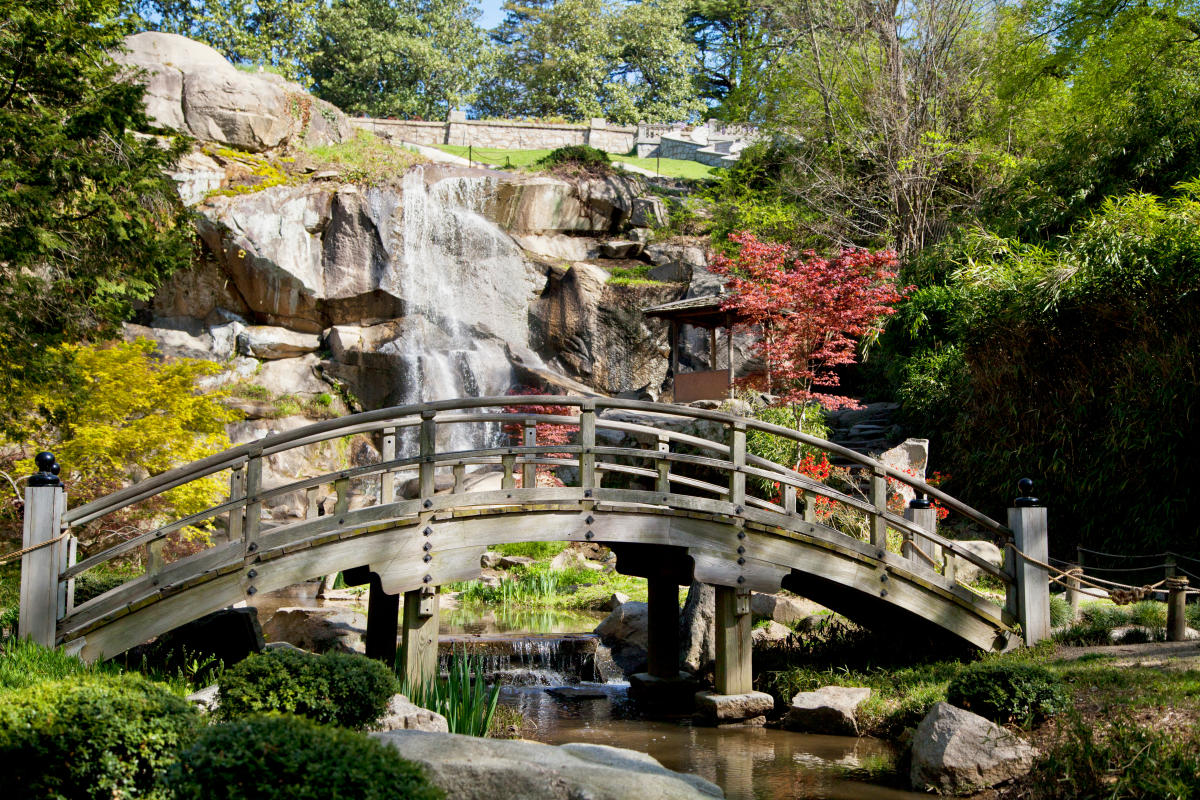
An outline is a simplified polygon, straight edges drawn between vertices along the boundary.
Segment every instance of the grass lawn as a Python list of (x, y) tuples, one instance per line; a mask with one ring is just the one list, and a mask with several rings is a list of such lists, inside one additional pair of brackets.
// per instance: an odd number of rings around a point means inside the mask
[[(713, 168), (700, 163), (686, 160), (642, 158), (631, 156), (610, 154), (610, 159), (653, 171), (661, 168), (661, 175), (666, 177), (692, 179), (707, 179), (714, 177)], [(527, 150), (508, 150), (493, 148), (471, 147), (470, 158), (475, 162), (501, 167), (523, 168), (532, 166), (551, 152), (549, 149)], [(452, 145), (436, 145), (442, 151), (464, 158), (468, 158), (468, 147)]]

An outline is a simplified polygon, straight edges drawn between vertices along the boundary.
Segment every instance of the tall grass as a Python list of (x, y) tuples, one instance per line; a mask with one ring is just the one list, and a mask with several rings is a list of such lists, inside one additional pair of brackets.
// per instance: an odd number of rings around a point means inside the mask
[(553, 571), (544, 563), (514, 569), (513, 577), (503, 579), (498, 586), (488, 586), (474, 581), (463, 586), (461, 598), (462, 602), (513, 605), (537, 603), (555, 596), (572, 592), (581, 584), (599, 581), (595, 572), (579, 567)]
[(436, 677), (420, 682), (409, 681), (406, 675), (401, 675), (397, 664), (397, 672), (401, 682), (401, 692), (417, 705), (435, 712), (446, 718), (449, 732), (484, 737), (488, 735), (497, 709), (500, 687), (498, 683), (490, 687), (485, 680), (482, 657), (456, 652), (450, 656), (446, 678)]

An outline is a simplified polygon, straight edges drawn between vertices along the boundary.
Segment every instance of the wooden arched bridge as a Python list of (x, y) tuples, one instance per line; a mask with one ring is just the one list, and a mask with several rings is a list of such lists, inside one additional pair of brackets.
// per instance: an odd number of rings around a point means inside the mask
[[(868, 624), (907, 625), (993, 651), (1043, 635), (1037, 613), (1046, 580), (1027, 567), (997, 566), (936, 532), (930, 499), (989, 533), (1012, 554), (1013, 542), (1037, 557), (1025, 536), (1045, 541), (1043, 508), (1013, 508), (1007, 527), (919, 480), (838, 445), (752, 419), (688, 407), (599, 398), (527, 396), (474, 398), (383, 409), (321, 422), (242, 445), (69, 510), (46, 455), (27, 492), (25, 547), (52, 542), (23, 556), (21, 635), (72, 648), (87, 659), (107, 658), (202, 615), (304, 580), (343, 571), (373, 585), (367, 648), (386, 658), (389, 637), (394, 654), (398, 616), (402, 616), (404, 660), (410, 669), (430, 670), (436, 656), (437, 586), (480, 577), (482, 555), (491, 544), (547, 540), (602, 543), (616, 550), (619, 570), (650, 580), (650, 672), (673, 677), (677, 669), (678, 586), (696, 580), (718, 587), (718, 691), (731, 694), (750, 690), (749, 593), (789, 589)], [(174, 489), (213, 478), (230, 482), (228, 500), (78, 559), (73, 534), (129, 513)], [(309, 477), (264, 480), (289, 452), (354, 435), (372, 436), (380, 454), (376, 462)], [(822, 451), (852, 466), (865, 490), (836, 488), (751, 453), (761, 436)], [(113, 559), (142, 564), (143, 574), (77, 605), (73, 598), (74, 578)], [(957, 566), (967, 561), (1006, 588), (1006, 604), (999, 605), (956, 581)], [(164, 543), (206, 526), (212, 532), (210, 545), (183, 557), (164, 558)], [(263, 506), (286, 496), (307, 498), (305, 518), (268, 519)], [(889, 482), (911, 486), (919, 498), (899, 514), (888, 508)], [(454, 445), (465, 440), (489, 443), (481, 447)], [(319, 509), (321, 493), (336, 499)]]

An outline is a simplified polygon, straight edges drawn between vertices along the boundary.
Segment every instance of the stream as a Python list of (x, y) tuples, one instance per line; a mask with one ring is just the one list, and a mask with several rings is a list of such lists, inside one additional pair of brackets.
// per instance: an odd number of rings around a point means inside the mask
[[(831, 800), (914, 800), (927, 796), (865, 782), (870, 775), (890, 772), (897, 754), (890, 743), (876, 739), (802, 734), (773, 728), (693, 726), (689, 717), (649, 720), (628, 697), (628, 683), (614, 676), (614, 668), (596, 655), (596, 637), (590, 633), (604, 613), (566, 610), (459, 607), (442, 610), (439, 629), (443, 662), (456, 650), (465, 649), (483, 656), (489, 680), (502, 680), (500, 703), (518, 709), (526, 719), (525, 737), (550, 744), (584, 742), (621, 747), (647, 753), (670, 769), (699, 775), (723, 788), (729, 800), (796, 800), (803, 797)], [(350, 607), (362, 602), (315, 600), (315, 585), (308, 584), (258, 599), (259, 613), (264, 619), (280, 607), (293, 605)], [(608, 683), (585, 679), (597, 665)]]

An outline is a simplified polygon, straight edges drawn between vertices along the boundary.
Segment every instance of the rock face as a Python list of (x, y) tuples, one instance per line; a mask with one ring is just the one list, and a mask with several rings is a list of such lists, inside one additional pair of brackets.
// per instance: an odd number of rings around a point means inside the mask
[(968, 794), (1012, 779), (1028, 772), (1037, 754), (1036, 749), (1005, 729), (980, 716), (943, 702), (935, 705), (919, 725), (913, 738), (912, 761), (910, 777), (913, 787), (918, 790), (932, 790), (947, 794)]
[(857, 708), (871, 696), (870, 688), (826, 686), (815, 691), (798, 693), (792, 698), (784, 724), (789, 729), (821, 734), (858, 736)]
[(395, 694), (390, 700), (383, 716), (373, 727), (378, 731), (413, 730), (440, 733), (448, 733), (448, 724), (445, 717), (433, 711), (414, 705), (404, 694)]
[(540, 800), (621, 800), (636, 797), (672, 800), (725, 797), (720, 788), (696, 776), (666, 770), (659, 762), (644, 753), (601, 745), (574, 743), (556, 747), (528, 741), (490, 739), (452, 734), (439, 734), (411, 731), (372, 734), (381, 741), (395, 747), (404, 758), (422, 765), (431, 781), (456, 800), (496, 800), (500, 798), (536, 798)]
[(289, 143), (328, 144), (340, 142), (353, 136), (347, 119), (338, 109), (305, 93), (302, 88), (269, 73), (249, 73), (236, 69), (214, 49), (176, 34), (145, 32), (125, 38), (126, 52), (114, 54), (114, 60), (136, 72), (145, 84), (147, 114), (161, 126), (181, 131), (204, 141), (218, 142), (247, 152), (259, 152)]
[(694, 673), (700, 673), (708, 670), (715, 661), (715, 589), (710, 585), (694, 582), (689, 589), (681, 617), (681, 634), (680, 638), (682, 669)]
[(667, 284), (660, 286), (610, 286), (608, 271), (589, 264), (576, 263), (567, 270), (552, 272), (546, 289), (531, 309), (536, 327), (533, 345), (550, 363), (559, 363), (565, 373), (611, 394), (644, 389), (656, 396), (666, 376), (668, 347), (666, 322), (643, 317), (639, 309), (676, 299), (680, 293), (679, 287)]
[(331, 608), (309, 608), (291, 607), (279, 609), (263, 627), (263, 635), (272, 642), (285, 642), (311, 652), (323, 653), (328, 651), (365, 653), (364, 637), (366, 630), (366, 616)]

